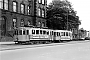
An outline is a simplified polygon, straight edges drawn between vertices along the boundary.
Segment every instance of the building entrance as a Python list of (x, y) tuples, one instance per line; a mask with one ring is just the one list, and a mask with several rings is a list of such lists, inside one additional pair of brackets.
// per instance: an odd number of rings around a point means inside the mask
[(0, 20), (0, 34), (1, 36), (5, 36), (6, 32), (6, 21), (5, 17), (1, 17)]

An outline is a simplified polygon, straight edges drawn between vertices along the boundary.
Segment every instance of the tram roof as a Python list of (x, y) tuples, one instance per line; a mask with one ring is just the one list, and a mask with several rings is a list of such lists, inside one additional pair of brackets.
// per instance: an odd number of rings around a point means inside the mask
[[(19, 27), (16, 29), (27, 29), (25, 30), (33, 29), (38, 30), (36, 29), (43, 30), (49, 30), (53, 31), (53, 30), (53, 29), (42, 28), (34, 27)], [(59, 32), (70, 32), (72, 31), (64, 30), (54, 30), (54, 31)]]
[(19, 27), (16, 29), (27, 29), (27, 30), (31, 29), (35, 29), (38, 30), (36, 29), (48, 30), (54, 30), (52, 29), (43, 28), (33, 27)]

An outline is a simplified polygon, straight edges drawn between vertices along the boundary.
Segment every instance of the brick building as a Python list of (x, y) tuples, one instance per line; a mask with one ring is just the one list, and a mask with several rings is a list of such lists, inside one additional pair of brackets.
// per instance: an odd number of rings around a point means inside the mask
[(8, 36), (12, 36), (13, 38), (14, 29), (18, 27), (27, 26), (31, 26), (42, 27), (46, 27), (46, 14), (47, 0), (0, 0), (0, 37), (5, 36), (3, 37)]

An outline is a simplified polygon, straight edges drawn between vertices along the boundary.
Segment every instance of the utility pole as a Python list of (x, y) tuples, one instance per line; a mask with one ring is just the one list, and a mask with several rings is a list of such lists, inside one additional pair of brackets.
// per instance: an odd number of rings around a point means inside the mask
[(33, 21), (33, 25), (36, 26), (36, 0), (34, 0), (34, 14)]
[(67, 11), (67, 31), (68, 29), (68, 9)]

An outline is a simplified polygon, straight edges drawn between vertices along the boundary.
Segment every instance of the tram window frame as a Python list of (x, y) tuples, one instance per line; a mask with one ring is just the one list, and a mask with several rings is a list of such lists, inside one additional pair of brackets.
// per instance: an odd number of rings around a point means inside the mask
[(63, 36), (63, 32), (61, 32), (61, 36)]
[(56, 32), (54, 32), (54, 36), (56, 36)]
[(40, 34), (43, 34), (42, 30), (40, 30)]
[(19, 35), (22, 35), (22, 30), (19, 30)]
[(59, 33), (57, 31), (57, 36), (59, 36)]
[(46, 32), (47, 31), (43, 30), (43, 34), (46, 34)]
[(61, 36), (64, 36), (64, 32), (61, 32)]
[(54, 35), (53, 31), (52, 30), (52, 35)]
[(36, 34), (39, 34), (39, 30), (36, 30)]
[(66, 36), (66, 32), (65, 33), (64, 31), (63, 36)]
[(69, 36), (68, 33), (69, 32), (66, 32), (66, 36)]
[(59, 35), (60, 37), (60, 33), (59, 31)]
[(29, 35), (29, 30), (27, 30), (27, 35)]
[(72, 33), (70, 33), (70, 36), (72, 36)]
[(52, 35), (52, 32), (50, 30), (50, 35)]
[(32, 30), (32, 34), (35, 34), (35, 30)]
[(49, 31), (47, 31), (47, 35), (49, 35)]
[(23, 31), (23, 35), (26, 35), (26, 33), (24, 29)]
[(17, 31), (16, 29), (14, 34), (17, 35), (18, 35), (18, 29)]
[(71, 33), (69, 31), (69, 37)]
[(69, 36), (72, 36), (72, 33), (69, 33)]

